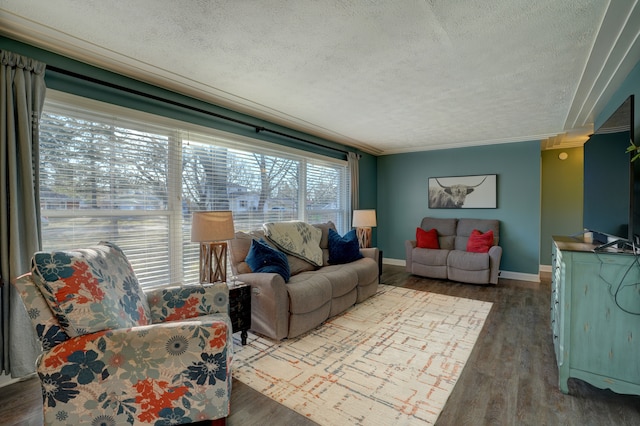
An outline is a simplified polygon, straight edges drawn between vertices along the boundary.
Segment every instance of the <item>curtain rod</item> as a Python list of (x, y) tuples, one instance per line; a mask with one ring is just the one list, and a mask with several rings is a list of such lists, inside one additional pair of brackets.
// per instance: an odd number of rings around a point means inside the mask
[(254, 128), (256, 133), (264, 132), (299, 141), (325, 149), (332, 150), (347, 155), (348, 151), (328, 146), (295, 136), (254, 124), (249, 122), (224, 115), (193, 106), (187, 104), (151, 94), (138, 90), (84, 75), (71, 71), (53, 66), (47, 65), (47, 70), (62, 74), (93, 83), (101, 85), (129, 93), (165, 103), (228, 121), (245, 126)]

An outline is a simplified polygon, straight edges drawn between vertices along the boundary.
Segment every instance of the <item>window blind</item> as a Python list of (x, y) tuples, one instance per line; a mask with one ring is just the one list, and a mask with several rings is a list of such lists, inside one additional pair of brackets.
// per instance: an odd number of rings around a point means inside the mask
[(265, 222), (292, 220), (302, 220), (313, 223), (333, 221), (340, 232), (345, 232), (348, 222), (349, 181), (347, 162), (317, 156), (238, 136), (121, 108), (68, 95), (56, 97), (55, 93), (46, 100), (40, 126), (41, 200), (43, 223), (43, 249), (48, 250), (82, 247), (102, 241), (111, 241), (119, 245), (129, 258), (142, 285), (148, 287), (179, 283), (197, 283), (199, 247), (190, 241), (191, 214), (195, 211), (212, 210), (233, 210), (235, 230), (255, 229)]

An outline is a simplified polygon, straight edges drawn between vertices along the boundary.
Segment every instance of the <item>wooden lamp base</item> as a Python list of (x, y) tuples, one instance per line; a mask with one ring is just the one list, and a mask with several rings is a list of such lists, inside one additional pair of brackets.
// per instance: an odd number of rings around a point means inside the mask
[(207, 242), (200, 245), (200, 283), (205, 283), (226, 282), (227, 250), (227, 242)]
[(372, 232), (371, 227), (357, 227), (356, 229), (356, 233), (359, 243), (359, 247), (362, 248), (370, 248), (371, 246), (371, 236)]

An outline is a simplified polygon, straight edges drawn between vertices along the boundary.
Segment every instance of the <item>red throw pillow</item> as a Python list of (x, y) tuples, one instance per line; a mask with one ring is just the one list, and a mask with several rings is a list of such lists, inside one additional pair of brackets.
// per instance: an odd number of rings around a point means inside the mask
[(493, 244), (494, 239), (494, 235), (492, 230), (490, 230), (483, 234), (483, 233), (476, 229), (474, 229), (471, 234), (468, 240), (467, 245), (467, 252), (483, 253), (487, 253)]
[(434, 228), (428, 231), (418, 227), (416, 230), (416, 235), (417, 247), (422, 248), (439, 249), (439, 244), (437, 230)]

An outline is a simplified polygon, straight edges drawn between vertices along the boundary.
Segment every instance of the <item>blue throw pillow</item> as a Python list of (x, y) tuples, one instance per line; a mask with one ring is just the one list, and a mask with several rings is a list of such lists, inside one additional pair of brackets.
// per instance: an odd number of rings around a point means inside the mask
[(363, 257), (360, 252), (359, 245), (355, 229), (348, 232), (342, 237), (334, 230), (329, 228), (328, 239), (329, 261), (330, 264), (342, 264), (351, 262), (359, 259)]
[(260, 241), (253, 239), (252, 242), (251, 247), (245, 259), (245, 261), (250, 267), (253, 272), (277, 273), (282, 276), (285, 282), (288, 282), (290, 277), (290, 270), (286, 255), (270, 246), (262, 239)]

